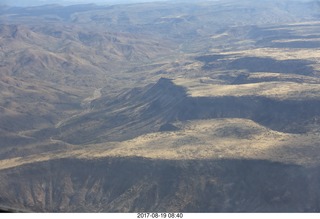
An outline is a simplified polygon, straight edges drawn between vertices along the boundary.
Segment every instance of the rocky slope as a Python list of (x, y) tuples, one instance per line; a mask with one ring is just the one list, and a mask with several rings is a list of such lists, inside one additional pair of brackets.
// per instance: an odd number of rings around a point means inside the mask
[[(159, 131), (161, 127), (176, 121), (182, 121), (217, 118), (244, 118), (252, 120), (274, 130), (292, 133), (303, 133), (311, 131), (318, 126), (318, 119), (320, 112), (320, 103), (317, 99), (311, 98), (287, 99), (279, 99), (268, 96), (260, 95), (245, 95), (241, 96), (233, 95), (220, 95), (219, 93), (207, 94), (198, 97), (188, 93), (188, 88), (175, 84), (172, 80), (163, 78), (154, 85), (141, 89), (136, 89), (122, 94), (112, 101), (108, 101), (104, 98), (92, 102), (92, 111), (86, 114), (77, 116), (62, 123), (60, 127), (51, 132), (61, 133), (54, 137), (74, 144), (97, 143), (107, 141), (113, 141), (126, 140), (140, 135), (146, 133)], [(206, 89), (202, 85), (201, 89)]]
[(319, 182), (319, 176), (317, 168), (306, 168), (295, 165), (289, 165), (260, 160), (205, 160), (179, 161), (151, 160), (140, 158), (107, 158), (96, 160), (85, 160), (65, 159), (27, 165), (22, 167), (2, 171), (0, 187), (2, 192), (0, 203), (37, 212), (136, 212), (246, 212), (318, 212), (320, 208), (318, 200)]
[(65, 7), (57, 5), (24, 8), (0, 6), (0, 205), (37, 212), (178, 212), (319, 212), (319, 161), (320, 69), (319, 5), (317, 1), (244, 1), (168, 2), (108, 6), (80, 5)]

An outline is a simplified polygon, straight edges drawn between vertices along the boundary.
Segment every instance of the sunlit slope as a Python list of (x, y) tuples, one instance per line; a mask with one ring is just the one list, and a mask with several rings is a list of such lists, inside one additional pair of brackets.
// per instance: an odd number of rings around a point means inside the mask
[[(315, 100), (319, 98), (320, 94), (320, 84), (300, 83), (284, 81), (280, 82), (279, 81), (263, 82), (240, 84), (230, 84), (226, 85), (218, 84), (210, 84), (210, 80), (207, 84), (204, 80), (194, 79), (190, 79), (178, 78), (175, 82), (177, 85), (184, 86), (184, 85), (188, 87), (187, 92), (190, 96), (195, 97), (214, 97), (233, 96), (237, 97), (246, 96), (258, 96), (278, 100)], [(256, 77), (254, 73), (247, 77), (247, 80), (253, 79), (258, 79), (264, 76), (266, 80), (274, 74), (266, 74), (257, 74)], [(318, 79), (314, 79), (315, 81)]]
[(97, 154), (89, 153), (80, 155), (88, 158), (93, 157), (116, 156), (138, 156), (161, 159), (216, 159), (220, 158), (247, 159), (264, 159), (288, 163), (305, 164), (316, 163), (320, 153), (317, 152), (319, 145), (317, 142), (320, 137), (316, 134), (312, 134), (307, 136), (294, 134), (287, 134), (270, 130), (259, 125), (249, 120), (243, 119), (220, 119), (216, 120), (206, 120), (189, 122), (176, 125), (182, 130), (171, 132), (164, 132), (144, 135), (134, 139), (121, 143), (113, 149), (104, 151), (100, 150)]
[(96, 159), (106, 157), (142, 157), (155, 159), (176, 160), (203, 159), (219, 159), (223, 158), (238, 159), (262, 159), (286, 163), (306, 165), (313, 165), (318, 164), (320, 155), (319, 148), (320, 135), (316, 134), (292, 134), (273, 131), (249, 120), (245, 119), (215, 119), (213, 120), (200, 120), (173, 124), (179, 130), (175, 131), (167, 131), (143, 135), (128, 141), (86, 145), (67, 151), (64, 150), (51, 153), (44, 153), (22, 157), (0, 160), (1, 169), (9, 168), (25, 164), (62, 158)]
[[(178, 130), (146, 134), (130, 140), (121, 142), (113, 142), (91, 145), (76, 146), (69, 150), (42, 153), (26, 156), (0, 160), (1, 178), (0, 187), (2, 191), (1, 202), (30, 211), (87, 212), (123, 212), (150, 211), (217, 212), (241, 212), (245, 211), (256, 212), (284, 212), (317, 211), (318, 207), (316, 200), (318, 188), (319, 142), (320, 138), (318, 134), (303, 135), (283, 133), (271, 130), (246, 119), (214, 119), (172, 123)], [(17, 190), (20, 196), (12, 196)]]

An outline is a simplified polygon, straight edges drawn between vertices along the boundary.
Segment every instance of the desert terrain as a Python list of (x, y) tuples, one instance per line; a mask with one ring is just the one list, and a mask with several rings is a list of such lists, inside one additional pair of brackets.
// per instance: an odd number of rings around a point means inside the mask
[(170, 1), (109, 5), (50, 5), (27, 7), (0, 6), (0, 205), (29, 212), (320, 212), (320, 206), (320, 32), (320, 5), (318, 1), (289, 0), (277, 1)]

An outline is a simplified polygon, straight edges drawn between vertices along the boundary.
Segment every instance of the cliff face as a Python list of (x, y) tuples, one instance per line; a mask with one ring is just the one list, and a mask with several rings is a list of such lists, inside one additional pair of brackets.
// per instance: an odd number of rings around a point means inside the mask
[(141, 212), (145, 211), (166, 212), (267, 212), (289, 212), (320, 211), (320, 207), (317, 197), (319, 197), (319, 173), (315, 169), (260, 160), (192, 160), (186, 161), (152, 160), (141, 158), (103, 158), (105, 159), (93, 160), (63, 159), (28, 165), (17, 168), (2, 171), (0, 188), (2, 192), (0, 204), (33, 211), (61, 212)]

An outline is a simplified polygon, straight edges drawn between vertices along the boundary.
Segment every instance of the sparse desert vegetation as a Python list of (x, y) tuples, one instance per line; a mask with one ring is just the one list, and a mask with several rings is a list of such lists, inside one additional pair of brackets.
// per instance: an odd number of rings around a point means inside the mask
[(0, 205), (37, 212), (133, 212), (168, 211), (205, 212), (320, 212), (319, 192), (320, 70), (319, 2), (315, 1), (242, 1), (222, 1), (154, 2), (137, 4), (60, 6), (18, 7), (0, 6)]

